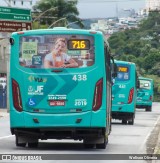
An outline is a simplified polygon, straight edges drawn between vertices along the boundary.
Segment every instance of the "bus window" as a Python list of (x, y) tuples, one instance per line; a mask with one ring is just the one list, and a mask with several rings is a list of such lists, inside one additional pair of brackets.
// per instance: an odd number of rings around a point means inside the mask
[(129, 70), (130, 72), (129, 67), (130, 66), (120, 66), (119, 64), (117, 71), (118, 75), (117, 73), (117, 76), (116, 80), (121, 81), (125, 81), (130, 80), (130, 75)]
[[(22, 36), (20, 39), (20, 46), (19, 61), (20, 65), (24, 67), (41, 68), (61, 68), (85, 67), (92, 66), (94, 63), (95, 54), (94, 49), (94, 41), (92, 36), (76, 35), (46, 35), (40, 36), (34, 35), (32, 36)], [(36, 38), (38, 37), (39, 39)]]
[(140, 88), (144, 89), (142, 88), (147, 89), (151, 89), (151, 82), (146, 80), (147, 81), (143, 80), (140, 80)]

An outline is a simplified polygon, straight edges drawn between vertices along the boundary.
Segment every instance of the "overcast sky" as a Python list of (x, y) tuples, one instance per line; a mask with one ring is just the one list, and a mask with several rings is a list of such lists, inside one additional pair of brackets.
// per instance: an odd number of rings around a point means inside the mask
[[(144, 8), (145, 6), (145, 1), (147, 0), (78, 0), (78, 4), (77, 7), (79, 11), (80, 14), (79, 15), (80, 18), (103, 18), (117, 16), (116, 13), (116, 8), (119, 10), (123, 8), (127, 8), (128, 9), (132, 8), (136, 10), (136, 11), (141, 8)], [(32, 0), (32, 5), (30, 5), (30, 0), (24, 0), (23, 8), (30, 8), (39, 0)], [(21, 1), (22, 0), (14, 0), (16, 1), (16, 5), (14, 6), (13, 4), (13, 0), (11, 2), (12, 6), (13, 5), (12, 7), (19, 7), (22, 8)], [(2, 2), (2, 6), (7, 6), (6, 0), (1, 0)], [(70, 1), (72, 0), (67, 0)]]
[(80, 18), (94, 18), (101, 17), (103, 18), (116, 16), (116, 7), (119, 10), (123, 8), (129, 9), (132, 8), (136, 10), (136, 11), (141, 8), (144, 8), (145, 6), (145, 0), (79, 0), (77, 7), (79, 11), (80, 14), (79, 15)]

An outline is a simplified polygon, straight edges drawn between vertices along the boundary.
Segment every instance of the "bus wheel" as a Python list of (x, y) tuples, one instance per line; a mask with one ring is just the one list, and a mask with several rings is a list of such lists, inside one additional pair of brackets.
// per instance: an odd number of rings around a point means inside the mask
[(15, 135), (16, 139), (16, 146), (19, 147), (25, 147), (26, 145), (26, 143), (19, 143), (19, 139), (18, 135)]
[(134, 116), (132, 116), (132, 117), (128, 122), (129, 125), (133, 125), (134, 123)]
[(122, 122), (122, 124), (127, 124), (127, 120), (123, 119)]
[(146, 109), (147, 112), (151, 112), (152, 110), (152, 106), (148, 106)]
[(31, 148), (37, 148), (38, 146), (38, 142), (33, 142), (35, 143), (28, 143), (28, 147)]
[(108, 145), (108, 136), (106, 137), (105, 135), (104, 137), (104, 143), (98, 144), (96, 144), (96, 148), (99, 149), (106, 149), (107, 143)]

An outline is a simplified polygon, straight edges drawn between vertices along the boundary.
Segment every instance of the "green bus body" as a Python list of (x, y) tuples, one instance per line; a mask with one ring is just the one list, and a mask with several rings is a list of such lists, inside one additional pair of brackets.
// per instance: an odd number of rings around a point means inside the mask
[(136, 104), (136, 108), (145, 108), (147, 112), (148, 111), (152, 111), (152, 107), (153, 95), (153, 79), (149, 78), (140, 77), (138, 78), (140, 83), (140, 88), (138, 89), (137, 96)]
[(122, 120), (122, 123), (126, 124), (128, 120), (128, 123), (133, 125), (134, 123), (135, 114), (136, 98), (136, 92), (137, 78), (136, 67), (134, 63), (122, 61), (115, 61), (115, 62), (117, 65), (117, 76), (115, 79), (115, 81), (112, 87), (112, 118)]
[[(87, 30), (80, 30), (61, 28), (53, 28), (55, 29), (37, 30), (13, 33), (10, 40), (11, 46), (10, 79), (10, 125), (12, 134), (16, 134), (16, 146), (26, 146), (27, 142), (29, 147), (33, 147), (38, 145), (38, 139), (66, 139), (83, 140), (84, 146), (91, 148), (96, 144), (96, 148), (105, 148), (108, 141), (108, 136), (110, 132), (111, 124), (111, 67), (110, 62), (109, 47), (101, 32), (94, 32)], [(59, 37), (71, 41), (75, 39), (79, 41), (84, 40), (81, 47), (76, 49), (68, 50), (67, 53), (69, 55), (78, 63), (78, 67), (72, 68), (44, 68), (44, 55), (52, 50), (47, 50), (58, 36)], [(84, 42), (90, 43), (90, 45), (85, 45), (87, 50), (79, 49), (84, 47)], [(21, 63), (25, 60), (25, 66)], [(90, 56), (88, 58), (88, 52)]]

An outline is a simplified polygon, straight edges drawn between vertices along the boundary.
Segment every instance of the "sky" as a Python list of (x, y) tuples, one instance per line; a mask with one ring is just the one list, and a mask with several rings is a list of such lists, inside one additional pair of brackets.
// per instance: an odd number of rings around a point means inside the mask
[(79, 13), (79, 17), (82, 18), (101, 18), (112, 17), (117, 16), (116, 11), (117, 8), (119, 10), (124, 8), (128, 9), (132, 8), (136, 10), (144, 8), (145, 6), (146, 1), (144, 0), (79, 0), (79, 2), (77, 6)]
[[(141, 8), (144, 8), (146, 0), (78, 0), (78, 4), (77, 6), (79, 13), (79, 17), (82, 18), (104, 18), (117, 16), (116, 11), (116, 9), (121, 10), (119, 9), (126, 8), (128, 9), (132, 8), (136, 10), (136, 11)], [(30, 2), (31, 0), (22, 0), (24, 1), (23, 8), (31, 8)], [(13, 6), (11, 7), (22, 7), (21, 2), (20, 0), (15, 0), (16, 2), (16, 6), (11, 5)], [(7, 0), (1, 0), (2, 3), (1, 4), (2, 6), (6, 6), (7, 5), (5, 1)], [(33, 6), (34, 5), (37, 0), (32, 0)], [(12, 4), (14, 3), (11, 0)], [(67, 0), (70, 1), (72, 0)]]

